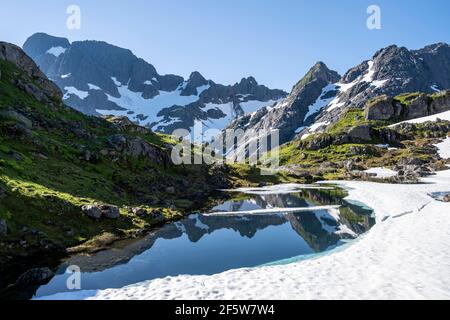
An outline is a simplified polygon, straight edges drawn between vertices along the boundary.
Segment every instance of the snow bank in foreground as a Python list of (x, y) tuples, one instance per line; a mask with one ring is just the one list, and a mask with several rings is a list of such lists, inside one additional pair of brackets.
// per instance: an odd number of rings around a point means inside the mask
[(345, 249), (314, 259), (283, 265), (234, 270), (210, 276), (187, 276), (169, 277), (141, 283), (123, 288), (58, 295), (49, 298), (60, 299), (255, 299), (450, 299), (450, 204), (435, 200), (428, 195), (433, 192), (450, 191), (450, 171), (439, 172), (436, 176), (424, 179), (425, 184), (415, 185), (400, 185), (355, 181), (337, 183), (349, 189), (349, 199), (363, 202), (374, 209), (376, 213), (377, 223), (370, 232)]
[(444, 141), (436, 145), (436, 146), (439, 150), (438, 152), (441, 158), (446, 159), (450, 158), (450, 137), (447, 137)]
[(392, 170), (387, 168), (375, 167), (377, 168), (373, 168), (363, 171), (370, 174), (375, 174), (377, 178), (381, 178), (381, 179), (394, 177), (398, 175), (398, 172)]

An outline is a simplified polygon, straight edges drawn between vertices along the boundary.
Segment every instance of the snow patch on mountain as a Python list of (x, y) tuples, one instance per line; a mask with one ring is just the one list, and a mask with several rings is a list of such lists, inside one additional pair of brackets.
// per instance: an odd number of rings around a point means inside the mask
[(88, 83), (88, 86), (90, 90), (102, 90), (101, 88), (95, 85)]
[(440, 91), (439, 86), (435, 85), (433, 85), (432, 84), (431, 89), (436, 92), (440, 92), (441, 90)]
[(53, 47), (46, 51), (47, 54), (50, 54), (56, 56), (54, 57), (59, 57), (60, 55), (65, 53), (67, 49), (63, 47), (59, 46), (55, 47)]
[(206, 104), (205, 109), (206, 112), (213, 109), (220, 110), (224, 115), (225, 113), (225, 117), (219, 119), (215, 119), (211, 118), (203, 122), (204, 125), (208, 128), (213, 128), (221, 130), (226, 128), (232, 120), (233, 121), (237, 116), (237, 115), (234, 109), (233, 104), (231, 101), (230, 103), (222, 104), (216, 104), (210, 103)]
[(384, 86), (390, 79), (378, 80), (374, 79), (375, 74), (374, 61), (368, 61), (368, 68), (366, 73), (360, 76), (351, 83), (342, 83), (340, 82), (335, 84), (337, 92), (336, 98), (331, 101), (328, 106), (327, 111), (329, 112), (333, 110), (341, 107), (345, 105), (345, 101), (341, 101), (341, 96), (357, 85), (363, 82), (369, 83), (371, 87), (379, 88)]
[(257, 111), (266, 106), (271, 106), (281, 101), (282, 99), (278, 100), (261, 101), (257, 100), (251, 100), (244, 102), (240, 102), (239, 104), (243, 110), (245, 114), (251, 114)]
[(63, 89), (67, 92), (64, 95), (63, 99), (69, 99), (71, 95), (74, 95), (78, 97), (82, 100), (88, 97), (89, 93), (85, 91), (78, 90), (77, 88), (73, 87), (66, 87)]
[[(120, 97), (118, 98), (107, 94), (108, 100), (125, 109), (126, 110), (105, 110), (97, 109), (96, 111), (101, 114), (104, 115), (127, 116), (141, 125), (146, 126), (154, 122), (158, 122), (164, 119), (158, 115), (160, 111), (168, 106), (185, 106), (190, 104), (199, 100), (199, 95), (204, 91), (208, 89), (210, 85), (204, 85), (197, 88), (198, 95), (184, 96), (181, 95), (184, 83), (175, 90), (170, 92), (160, 91), (158, 95), (151, 99), (145, 99), (142, 92), (135, 92), (129, 89), (128, 85), (121, 85), (117, 87)], [(117, 79), (113, 77), (113, 81), (117, 84), (118, 83)], [(154, 125), (155, 129), (162, 124)], [(135, 116), (130, 116), (131, 111)], [(143, 117), (138, 117), (139, 115), (143, 115)]]
[(307, 113), (304, 118), (305, 122), (308, 118), (322, 110), (325, 107), (331, 103), (335, 98), (334, 96), (327, 98), (326, 95), (330, 92), (338, 90), (339, 87), (335, 84), (330, 84), (323, 88), (321, 95), (318, 98), (313, 104), (309, 106), (309, 109)]
[(116, 77), (111, 77), (111, 78), (115, 84), (115, 85), (119, 87), (122, 86), (122, 83), (118, 81)]

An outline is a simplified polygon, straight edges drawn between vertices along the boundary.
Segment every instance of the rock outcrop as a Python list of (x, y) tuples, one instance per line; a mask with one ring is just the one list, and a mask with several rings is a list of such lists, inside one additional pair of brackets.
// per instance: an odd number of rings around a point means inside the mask
[(159, 148), (153, 146), (146, 141), (140, 137), (133, 137), (121, 134), (116, 134), (108, 138), (108, 142), (115, 152), (113, 154), (121, 157), (125, 156), (129, 156), (133, 158), (145, 157), (151, 160), (155, 164), (164, 166), (168, 165), (170, 160), (168, 154), (164, 152)]
[(44, 267), (45, 268), (36, 268), (29, 270), (23, 274), (17, 279), (16, 284), (17, 286), (22, 287), (26, 287), (42, 285), (48, 282), (50, 279), (54, 277), (54, 273), (48, 268)]
[(10, 62), (14, 64), (26, 73), (26, 75), (35, 81), (39, 87), (31, 83), (24, 83), (20, 81), (17, 82), (17, 86), (23, 90), (28, 94), (36, 98), (37, 100), (42, 101), (46, 98), (43, 97), (53, 98), (58, 100), (62, 100), (62, 94), (58, 87), (45, 76), (43, 72), (39, 69), (31, 58), (22, 51), (22, 49), (10, 43), (0, 42), (0, 59)]
[(395, 98), (384, 95), (368, 101), (365, 107), (365, 116), (366, 120), (383, 120), (387, 121), (392, 120), (400, 121), (409, 120), (432, 115), (450, 110), (450, 89), (442, 92), (429, 95), (421, 93), (408, 94)]
[(84, 213), (89, 217), (93, 219), (98, 220), (102, 218), (111, 219), (118, 219), (120, 216), (120, 209), (116, 206), (105, 204), (94, 204), (92, 205), (84, 205), (82, 208), (83, 213)]

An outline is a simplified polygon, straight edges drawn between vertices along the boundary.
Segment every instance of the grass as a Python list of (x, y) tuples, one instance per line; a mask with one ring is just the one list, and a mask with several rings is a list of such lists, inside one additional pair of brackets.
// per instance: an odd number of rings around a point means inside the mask
[(395, 100), (406, 106), (411, 105), (409, 104), (421, 95), (421, 93), (419, 92), (415, 92), (413, 93), (407, 93), (396, 96), (394, 99)]
[[(0, 60), (0, 112), (10, 108), (34, 122), (30, 136), (14, 133), (15, 119), (0, 119), (0, 186), (7, 191), (7, 197), (0, 202), (0, 217), (8, 223), (8, 234), (4, 240), (8, 245), (0, 246), (0, 264), (7, 253), (22, 254), (40, 247), (43, 240), (58, 247), (67, 248), (109, 234), (119, 237), (130, 235), (139, 230), (161, 224), (150, 216), (139, 218), (124, 208), (138, 206), (162, 212), (167, 222), (178, 218), (199, 204), (189, 192), (194, 191), (205, 197), (210, 193), (208, 167), (202, 165), (162, 167), (145, 158), (120, 157), (116, 162), (99, 152), (108, 147), (107, 138), (119, 132), (111, 123), (103, 119), (86, 116), (56, 101), (46, 104), (38, 102), (11, 84), (13, 79), (31, 80), (10, 63)], [(117, 220), (94, 221), (82, 214), (81, 205), (93, 203), (107, 203), (121, 207), (121, 217)], [(145, 134), (132, 132), (120, 132), (129, 136), (138, 136), (167, 154), (170, 146), (176, 143), (174, 137), (150, 132)], [(94, 160), (88, 162), (83, 159), (84, 149), (96, 156)], [(172, 195), (165, 192), (166, 186), (175, 186), (175, 191)], [(31, 235), (23, 230), (40, 230), (39, 236)], [(72, 128), (77, 128), (86, 134), (77, 135)], [(183, 188), (183, 183), (187, 183), (191, 187)], [(25, 240), (27, 245), (18, 245)]]
[(327, 128), (326, 133), (333, 135), (333, 134), (337, 134), (345, 132), (349, 129), (356, 126), (365, 124), (369, 123), (365, 119), (364, 110), (357, 108), (349, 108), (342, 116), (341, 118), (329, 127)]

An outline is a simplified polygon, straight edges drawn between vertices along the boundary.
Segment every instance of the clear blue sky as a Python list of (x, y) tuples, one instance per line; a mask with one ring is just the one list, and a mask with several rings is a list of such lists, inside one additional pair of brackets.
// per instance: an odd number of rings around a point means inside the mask
[[(88, 39), (102, 40), (130, 49), (137, 55), (154, 64), (160, 73), (172, 73), (188, 76), (191, 71), (198, 70), (206, 77), (225, 84), (231, 84), (251, 74), (261, 83), (274, 87), (289, 90), (317, 60), (322, 60), (331, 68), (343, 73), (349, 68), (370, 57), (380, 48), (394, 43), (415, 49), (436, 42), (450, 42), (450, 1), (446, 0), (228, 0), (134, 0), (127, 1), (111, 0), (44, 0), (16, 0), (12, 1), (2, 1), (0, 15), (0, 40), (22, 45), (28, 36), (38, 31), (68, 38), (72, 41)], [(71, 4), (79, 5), (82, 12), (82, 30), (67, 30), (66, 25), (66, 7)], [(380, 5), (382, 12), (382, 30), (370, 30), (366, 28), (367, 7), (372, 4)]]

